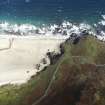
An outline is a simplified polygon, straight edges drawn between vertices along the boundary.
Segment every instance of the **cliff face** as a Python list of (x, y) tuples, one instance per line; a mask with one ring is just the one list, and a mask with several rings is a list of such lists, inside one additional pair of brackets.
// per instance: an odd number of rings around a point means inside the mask
[(0, 87), (0, 93), (1, 91), (0, 98), (0, 105), (51, 105), (104, 105), (105, 103), (105, 43), (100, 41), (93, 37), (89, 36), (88, 37), (80, 39), (80, 41), (76, 44), (72, 44), (69, 40), (67, 41), (62, 45), (64, 53), (62, 54), (58, 60), (53, 60), (57, 62), (52, 63), (49, 67), (45, 68), (43, 71), (39, 72), (36, 76), (32, 76), (32, 77), (28, 82), (27, 84), (24, 84), (20, 86), (13, 86), (9, 85)]

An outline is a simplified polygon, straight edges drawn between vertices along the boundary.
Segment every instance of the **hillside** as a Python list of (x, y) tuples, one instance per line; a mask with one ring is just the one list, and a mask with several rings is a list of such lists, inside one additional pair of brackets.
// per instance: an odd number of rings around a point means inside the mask
[(12, 85), (8, 85), (0, 87), (0, 105), (104, 105), (105, 101), (105, 43), (100, 41), (94, 37), (90, 36), (86, 37), (83, 37), (78, 43), (74, 44), (72, 44), (69, 40), (67, 41), (62, 45), (64, 49), (64, 54), (63, 54), (52, 64), (46, 68), (41, 72), (34, 76), (29, 80), (27, 84), (24, 84), (20, 86)]

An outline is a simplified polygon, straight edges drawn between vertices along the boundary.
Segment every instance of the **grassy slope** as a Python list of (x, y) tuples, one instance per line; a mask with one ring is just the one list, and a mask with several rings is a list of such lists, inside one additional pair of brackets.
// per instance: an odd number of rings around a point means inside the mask
[[(105, 43), (99, 41), (93, 37), (89, 36), (91, 37), (85, 38), (83, 38), (78, 44), (74, 45), (69, 42), (68, 42), (64, 44), (65, 52), (63, 56), (53, 65), (51, 65), (43, 71), (36, 76), (32, 76), (34, 77), (26, 84), (20, 85), (22, 86), (17, 86), (9, 85), (0, 87), (0, 105), (30, 105), (44, 95), (47, 88), (48, 90), (47, 95), (38, 105), (54, 105), (56, 102), (56, 105), (69, 105), (67, 104), (76, 105), (104, 105), (105, 99), (105, 87), (105, 82), (104, 84), (105, 79), (105, 75), (104, 71), (105, 67), (98, 67), (94, 64), (105, 64)], [(48, 88), (50, 82), (53, 77), (55, 78), (52, 82), (50, 87)], [(94, 99), (94, 101), (90, 99), (90, 98)], [(93, 88), (94, 92), (91, 90)]]

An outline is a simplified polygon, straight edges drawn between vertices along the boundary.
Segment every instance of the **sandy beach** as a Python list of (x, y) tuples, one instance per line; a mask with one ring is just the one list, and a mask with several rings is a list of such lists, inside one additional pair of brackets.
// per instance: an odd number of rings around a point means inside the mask
[[(19, 84), (24, 83), (28, 80), (29, 80), (31, 76), (36, 74), (39, 71), (36, 69), (36, 65), (40, 63), (41, 65), (39, 72), (41, 70), (46, 66), (50, 64), (50, 62), (46, 54), (49, 51), (47, 50), (52, 51), (58, 52), (60, 51), (59, 47), (60, 43), (64, 42), (65, 38), (45, 37), (40, 37), (42, 36), (36, 37), (28, 37), (20, 36), (22, 37), (10, 36), (1, 36), (0, 39), (0, 85), (9, 84), (7, 83), (15, 84)], [(45, 58), (47, 62), (47, 64), (41, 64), (41, 60), (44, 58)]]

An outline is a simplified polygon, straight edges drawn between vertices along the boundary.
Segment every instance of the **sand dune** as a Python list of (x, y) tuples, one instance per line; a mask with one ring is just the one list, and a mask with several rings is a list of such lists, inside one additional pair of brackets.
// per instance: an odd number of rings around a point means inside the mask
[(45, 66), (49, 64), (50, 63), (48, 58), (46, 56), (46, 51), (47, 53), (49, 48), (49, 51), (54, 51), (59, 52), (59, 45), (65, 40), (62, 38), (50, 38), (46, 37), (42, 38), (34, 37), (30, 38), (20, 37), (11, 37), (13, 36), (8, 37), (4, 36), (5, 37), (0, 37), (0, 85), (7, 84), (7, 83), (11, 83), (15, 84), (15, 83), (19, 84), (24, 83), (28, 80), (29, 80), (31, 76), (36, 74), (39, 71), (36, 68), (36, 64), (39, 64), (43, 58), (46, 58), (47, 62), (47, 64), (45, 65), (42, 64), (40, 70)]

